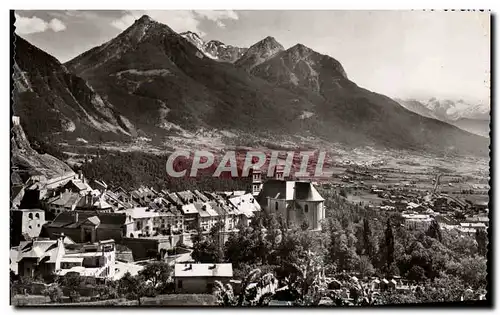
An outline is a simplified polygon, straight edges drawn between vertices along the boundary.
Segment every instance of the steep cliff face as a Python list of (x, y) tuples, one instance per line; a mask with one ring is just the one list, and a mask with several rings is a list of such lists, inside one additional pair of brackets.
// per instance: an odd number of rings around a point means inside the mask
[(19, 36), (15, 36), (15, 52), (13, 68), (14, 87), (13, 94), (14, 102), (13, 106), (14, 114), (20, 117), (25, 130), (30, 137), (35, 136), (39, 137), (52, 136), (56, 134), (65, 134), (75, 137), (90, 137), (108, 134), (113, 134), (117, 136), (130, 136), (134, 128), (128, 123), (127, 119), (121, 116), (107, 100), (100, 95), (82, 78), (73, 74), (55, 58), (32, 45)]
[(13, 170), (11, 176), (12, 180), (16, 179), (14, 184), (23, 184), (30, 176), (37, 175), (42, 175), (48, 178), (56, 177), (68, 174), (74, 175), (73, 171), (67, 164), (56, 158), (48, 154), (40, 154), (32, 148), (19, 122), (19, 117), (14, 117), (11, 132), (11, 165)]

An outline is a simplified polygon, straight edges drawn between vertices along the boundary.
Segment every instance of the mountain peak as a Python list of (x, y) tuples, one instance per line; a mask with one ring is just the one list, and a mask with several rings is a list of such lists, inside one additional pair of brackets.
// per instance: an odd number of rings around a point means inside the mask
[(268, 36), (263, 39), (252, 46), (267, 46), (281, 48), (279, 49), (284, 50), (283, 46), (273, 37), (272, 36)]
[(251, 46), (235, 64), (249, 71), (256, 66), (268, 60), (279, 52), (284, 51), (284, 47), (272, 36), (268, 36)]
[(303, 53), (309, 53), (314, 51), (310, 48), (300, 43), (298, 43), (289, 49), (289, 51), (294, 51), (298, 52), (302, 54)]
[(152, 19), (149, 15), (145, 15), (141, 16), (138, 20), (135, 21), (138, 23), (149, 23), (156, 22), (156, 21)]
[(186, 36), (191, 36), (195, 38), (201, 39), (201, 37), (198, 33), (190, 31), (186, 31), (178, 34), (185, 37)]

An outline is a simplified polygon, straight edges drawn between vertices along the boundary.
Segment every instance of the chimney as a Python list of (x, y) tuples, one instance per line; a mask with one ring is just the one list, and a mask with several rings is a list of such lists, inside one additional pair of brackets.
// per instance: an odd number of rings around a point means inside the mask
[(82, 170), (78, 170), (78, 179), (83, 179), (83, 174)]
[[(79, 216), (77, 211), (76, 213), (75, 211), (74, 216), (74, 222), (77, 223), (78, 223)], [(61, 233), (61, 235), (64, 235), (64, 233)]]

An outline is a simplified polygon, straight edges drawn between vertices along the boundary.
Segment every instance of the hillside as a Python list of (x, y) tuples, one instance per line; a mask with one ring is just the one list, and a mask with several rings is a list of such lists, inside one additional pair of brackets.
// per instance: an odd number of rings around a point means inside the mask
[(22, 126), (30, 137), (42, 138), (53, 137), (58, 135), (64, 138), (88, 137), (118, 139), (123, 136), (130, 136), (133, 129), (127, 119), (117, 113), (109, 102), (94, 91), (90, 85), (83, 79), (69, 72), (57, 59), (32, 45), (18, 35), (13, 35), (15, 39), (15, 52), (13, 68), (14, 73), (13, 106), (14, 114), (20, 117)]
[(165, 25), (144, 16), (113, 39), (80, 55), (66, 64), (68, 69), (88, 81), (97, 93), (104, 96), (119, 114), (128, 118), (137, 129), (137, 133), (162, 141), (168, 141), (170, 137), (201, 129), (230, 131), (242, 139), (246, 133), (268, 139), (318, 137), (329, 141), (340, 142), (354, 147), (364, 145), (440, 153), (480, 154), (484, 156), (488, 154), (488, 141), (442, 122), (417, 115), (403, 108), (395, 101), (385, 96), (363, 89), (350, 80), (340, 62), (328, 56), (322, 55), (303, 45), (298, 44), (286, 50), (273, 37), (267, 37), (249, 48), (234, 64), (219, 62), (207, 56), (188, 40)]
[(23, 183), (32, 175), (43, 175), (48, 178), (74, 173), (68, 165), (49, 154), (40, 154), (32, 148), (20, 124), (14, 121), (11, 131), (11, 165), (14, 170), (11, 174), (17, 178), (18, 184)]
[(67, 63), (68, 68), (88, 80), (97, 91), (107, 96), (109, 101), (145, 133), (161, 136), (178, 132), (184, 129), (193, 130), (204, 128), (235, 129), (256, 132), (280, 132), (291, 133), (297, 131), (301, 123), (297, 118), (303, 110), (311, 109), (313, 104), (284, 89), (276, 89), (263, 80), (254, 77), (228, 63), (220, 63), (206, 56), (182, 36), (174, 32), (167, 26), (156, 22), (147, 17), (143, 17), (114, 39), (79, 56)]
[(226, 62), (233, 63), (239, 59), (247, 50), (247, 48), (243, 48), (237, 47), (231, 45), (227, 45), (219, 41), (215, 40), (211, 40), (206, 42), (197, 34), (189, 31), (185, 32), (179, 34), (195, 46), (206, 56), (220, 62)]

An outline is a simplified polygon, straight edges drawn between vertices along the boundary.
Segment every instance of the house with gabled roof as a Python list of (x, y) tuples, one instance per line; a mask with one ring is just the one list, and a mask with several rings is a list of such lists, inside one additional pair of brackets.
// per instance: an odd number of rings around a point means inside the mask
[(65, 238), (64, 234), (55, 240), (45, 239), (37, 239), (21, 242), (19, 246), (12, 249), (18, 253), (12, 256), (16, 259), (17, 268), (19, 276), (27, 276), (31, 277), (56, 275), (63, 276), (71, 272), (77, 273), (81, 276), (105, 279), (113, 279), (115, 271), (115, 240), (105, 240), (90, 244), (77, 244), (70, 242), (65, 242)]

